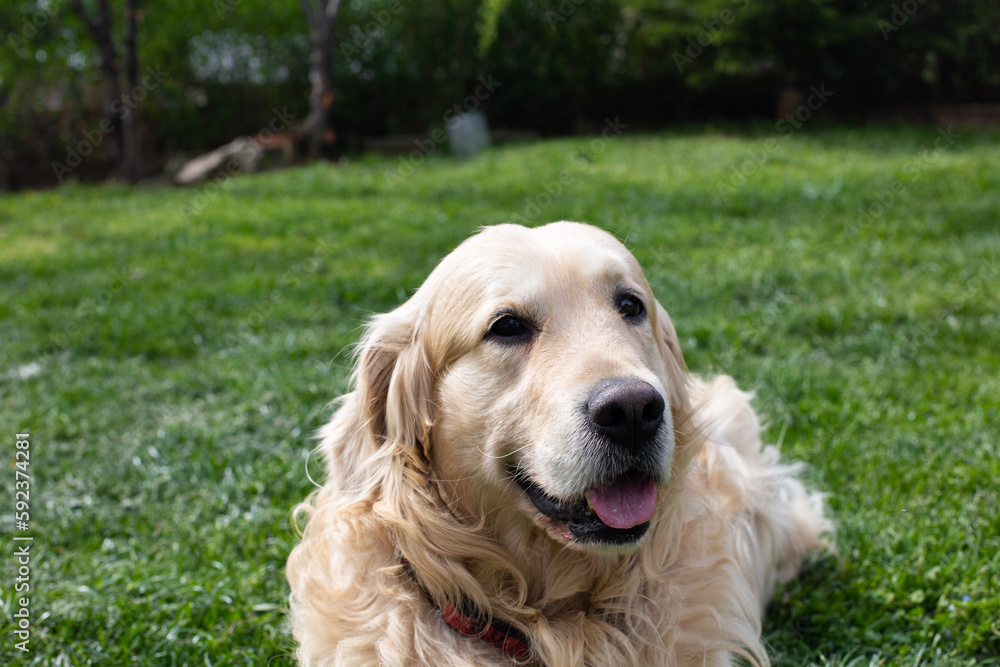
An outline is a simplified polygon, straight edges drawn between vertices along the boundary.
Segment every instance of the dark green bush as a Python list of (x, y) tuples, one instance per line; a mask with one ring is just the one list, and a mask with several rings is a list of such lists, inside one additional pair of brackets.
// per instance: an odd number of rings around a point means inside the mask
[[(376, 0), (343, 3), (336, 25), (334, 124), (338, 137), (334, 152), (359, 150), (362, 138), (395, 133), (423, 133), (443, 123), (447, 112), (477, 106), (487, 111), (491, 125), (555, 133), (596, 130), (609, 115), (650, 126), (709, 118), (771, 117), (780, 92), (826, 85), (834, 93), (824, 116), (862, 119), (882, 110), (940, 102), (1000, 102), (1000, 4), (983, 0), (859, 0), (701, 0), (697, 2), (642, 0)], [(297, 5), (250, 0), (217, 0), (211, 4), (183, 1), (145, 7), (140, 22), (140, 67), (156, 66), (169, 74), (142, 104), (144, 155), (153, 171), (175, 152), (196, 153), (264, 128), (276, 107), (303, 118), (307, 110), (309, 41), (306, 23)], [(0, 157), (6, 165), (8, 188), (20, 175), (23, 186), (45, 176), (82, 133), (100, 124), (102, 109), (96, 50), (68, 5), (27, 0), (0, 7), (0, 21), (7, 31), (0, 55)], [(98, 146), (77, 176), (106, 174), (107, 146)], [(484, 92), (481, 76), (498, 84)], [(113, 3), (117, 18), (123, 15), (121, 2)]]

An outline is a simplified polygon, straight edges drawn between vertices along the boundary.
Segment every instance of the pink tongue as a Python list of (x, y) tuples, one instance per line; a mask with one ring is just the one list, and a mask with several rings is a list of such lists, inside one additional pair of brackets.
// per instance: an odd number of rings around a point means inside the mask
[(639, 479), (626, 479), (589, 492), (587, 497), (592, 507), (602, 521), (612, 528), (621, 529), (630, 528), (650, 520), (654, 512), (657, 495), (656, 485), (651, 481)]

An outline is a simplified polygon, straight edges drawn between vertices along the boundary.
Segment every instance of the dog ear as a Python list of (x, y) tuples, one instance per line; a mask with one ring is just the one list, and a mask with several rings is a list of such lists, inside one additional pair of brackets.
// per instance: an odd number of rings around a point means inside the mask
[(425, 443), (433, 418), (431, 395), (433, 384), (432, 367), (426, 345), (419, 333), (419, 320), (408, 302), (394, 311), (373, 318), (365, 335), (361, 341), (355, 378), (355, 389), (364, 428), (371, 434), (376, 445), (384, 442), (412, 446), (420, 442)]
[(671, 405), (676, 414), (675, 418), (690, 413), (690, 402), (687, 391), (688, 371), (681, 349), (677, 333), (669, 316), (661, 304), (656, 302), (656, 324), (655, 337), (666, 367), (667, 375), (670, 379), (668, 390)]
[(662, 305), (657, 301), (656, 306), (657, 342), (667, 361), (672, 360), (680, 371), (687, 372), (687, 367), (680, 346), (679, 339), (671, 319)]

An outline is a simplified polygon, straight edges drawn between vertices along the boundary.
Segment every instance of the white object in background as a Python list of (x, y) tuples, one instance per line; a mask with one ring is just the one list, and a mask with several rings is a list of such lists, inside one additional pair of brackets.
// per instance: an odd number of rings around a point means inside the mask
[(448, 119), (446, 123), (446, 129), (452, 153), (459, 156), (471, 156), (477, 154), (490, 145), (490, 136), (485, 115), (482, 111), (471, 111)]

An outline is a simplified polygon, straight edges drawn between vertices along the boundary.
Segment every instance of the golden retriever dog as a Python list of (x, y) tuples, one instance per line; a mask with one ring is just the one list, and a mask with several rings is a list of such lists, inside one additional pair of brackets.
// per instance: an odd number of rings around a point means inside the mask
[(291, 620), (301, 665), (474, 666), (526, 664), (550, 667), (715, 666), (769, 663), (760, 635), (763, 611), (778, 582), (794, 577), (806, 552), (821, 547), (830, 523), (822, 515), (820, 495), (807, 492), (797, 476), (801, 466), (783, 464), (775, 447), (763, 447), (750, 398), (726, 375), (705, 381), (687, 371), (674, 327), (630, 252), (610, 234), (582, 223), (560, 222), (532, 229), (508, 224), (486, 228), (445, 257), (415, 294), (395, 310), (372, 318), (358, 347), (351, 391), (320, 435), (328, 478), (296, 512), (305, 529), (288, 562)]

